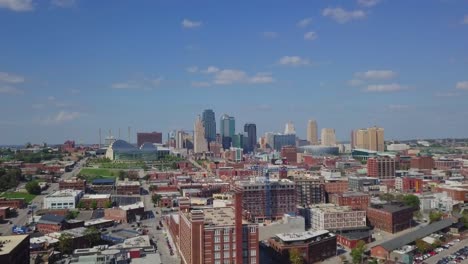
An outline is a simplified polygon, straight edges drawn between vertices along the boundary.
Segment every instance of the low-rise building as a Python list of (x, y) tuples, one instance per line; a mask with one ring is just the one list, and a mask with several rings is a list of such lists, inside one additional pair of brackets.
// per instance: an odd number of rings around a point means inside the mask
[(263, 241), (275, 236), (276, 234), (283, 233), (299, 233), (305, 231), (305, 219), (301, 216), (296, 216), (285, 214), (282, 219), (273, 222), (268, 224), (264, 223), (259, 225), (259, 241)]
[(348, 177), (348, 179), (349, 189), (353, 191), (364, 191), (364, 190), (366, 186), (374, 186), (379, 184), (379, 179), (374, 177), (359, 177), (351, 176), (353, 177)]
[(322, 205), (315, 205), (310, 208), (311, 229), (316, 230), (343, 230), (358, 229), (366, 227), (366, 210), (354, 210), (349, 206), (339, 206), (331, 204), (324, 204)]
[(0, 236), (0, 243), (1, 246), (0, 251), (0, 263), (19, 264), (30, 264), (30, 246), (29, 235), (14, 235), (12, 236)]
[(468, 202), (468, 184), (453, 184), (451, 185), (439, 185), (436, 189), (437, 192), (446, 192), (448, 196), (452, 198), (454, 200), (459, 201)]
[(335, 235), (326, 230), (320, 230), (318, 231), (307, 231), (299, 233), (286, 233), (278, 234), (274, 237), (268, 240), (270, 249), (271, 253), (272, 252), (274, 263), (289, 263), (290, 255), (291, 250), (299, 250), (299, 255), (303, 257), (303, 264), (310, 264), (322, 261), (328, 258), (336, 256), (336, 252), (337, 240)]
[(396, 233), (406, 229), (410, 227), (412, 223), (414, 208), (400, 204), (384, 204), (382, 205), (374, 205), (367, 208), (367, 217), (370, 225), (374, 227), (390, 233)]
[(140, 189), (141, 185), (140, 182), (136, 181), (130, 181), (126, 180), (124, 181), (117, 181), (116, 186), (116, 193), (119, 195), (140, 195)]
[(57, 215), (47, 214), (42, 216), (36, 225), (36, 230), (37, 230), (41, 233), (46, 234), (54, 232), (57, 232), (65, 229), (67, 225), (66, 218), (63, 216)]
[(25, 204), (26, 204), (24, 198), (17, 198), (13, 199), (2, 197), (0, 197), (0, 207), (8, 207), (17, 209), (20, 208), (24, 208)]
[(75, 190), (80, 190), (84, 192), (86, 191), (86, 180), (80, 179), (73, 177), (75, 178), (67, 179), (66, 179), (59, 181), (59, 189), (62, 190), (70, 189)]
[(364, 210), (369, 206), (370, 202), (370, 198), (368, 194), (360, 192), (346, 192), (344, 193), (338, 193), (330, 195), (330, 202), (337, 205), (342, 206), (349, 206), (353, 209), (359, 209)]
[(114, 193), (115, 185), (115, 180), (113, 179), (109, 179), (106, 178), (102, 179), (94, 179), (89, 187), (89, 188), (93, 193), (102, 194), (109, 194)]
[(410, 192), (421, 193), (423, 190), (423, 179), (419, 178), (407, 177), (396, 177), (395, 180), (395, 189), (404, 192)]
[(74, 190), (69, 189), (65, 190), (61, 190), (48, 195), (44, 197), (43, 208), (46, 209), (71, 209), (75, 208), (78, 203), (79, 199), (83, 196), (84, 192), (79, 190)]
[(104, 210), (104, 218), (106, 219), (113, 220), (119, 223), (128, 223), (136, 221), (142, 216), (144, 215), (144, 206), (143, 202), (139, 202), (135, 204), (128, 205), (112, 208), (108, 208)]
[(353, 231), (345, 232), (347, 231), (336, 233), (337, 239), (337, 243), (348, 249), (352, 249), (356, 247), (359, 241), (362, 241), (367, 244), (371, 242), (372, 240), (372, 235), (370, 231), (368, 230), (351, 230)]
[(80, 205), (81, 205), (85, 208), (92, 208), (94, 203), (96, 203), (96, 208), (108, 208), (111, 203), (111, 198), (110, 194), (85, 194), (80, 200)]

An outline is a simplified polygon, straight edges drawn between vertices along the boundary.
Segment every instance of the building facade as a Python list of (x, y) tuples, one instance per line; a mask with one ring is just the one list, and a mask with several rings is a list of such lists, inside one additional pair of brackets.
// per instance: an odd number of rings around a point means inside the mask
[(79, 199), (83, 196), (84, 192), (83, 191), (66, 189), (68, 190), (61, 190), (54, 193), (50, 194), (45, 197), (44, 196), (43, 207), (45, 209), (74, 209), (78, 203)]
[(323, 181), (317, 178), (301, 177), (294, 177), (294, 181), (296, 185), (296, 190), (297, 204), (306, 206), (312, 204), (324, 203), (326, 201), (325, 197), (325, 185)]
[(86, 190), (86, 180), (74, 178), (70, 178), (72, 179), (66, 179), (59, 181), (59, 189), (61, 190), (70, 189), (75, 190), (79, 190), (85, 192)]
[(196, 153), (200, 153), (207, 152), (208, 150), (208, 144), (205, 135), (205, 128), (204, 128), (202, 120), (200, 116), (197, 117), (194, 127), (194, 152)]
[(330, 204), (323, 204), (321, 205), (317, 205), (311, 206), (310, 210), (311, 218), (311, 229), (316, 230), (343, 230), (358, 229), (366, 227), (366, 210), (355, 210), (348, 206), (338, 206)]
[(390, 233), (396, 233), (409, 228), (412, 223), (414, 209), (411, 207), (398, 204), (386, 204), (384, 205), (373, 206), (367, 208), (367, 217), (370, 225), (374, 227)]
[(139, 147), (145, 143), (151, 143), (162, 144), (162, 133), (158, 132), (149, 132), (151, 133), (145, 132), (138, 132), (137, 135), (137, 146)]
[(296, 144), (296, 138), (295, 134), (282, 135), (280, 134), (277, 134), (273, 135), (273, 148), (277, 151), (279, 152), (283, 146), (295, 146)]
[(373, 151), (377, 151), (382, 152), (385, 150), (384, 137), (384, 129), (377, 127), (373, 127), (365, 129), (360, 129), (353, 131), (352, 136), (352, 142), (353, 148), (362, 149)]
[(364, 191), (364, 188), (370, 186), (374, 186), (379, 184), (379, 180), (377, 178), (371, 177), (348, 177), (348, 181), (349, 189), (353, 191)]
[(318, 145), (318, 133), (317, 122), (314, 120), (310, 120), (308, 121), (307, 130), (307, 141), (312, 145)]
[(297, 148), (294, 146), (282, 146), (281, 151), (281, 157), (286, 159), (288, 163), (293, 163), (293, 164), (297, 163)]
[(430, 170), (434, 169), (435, 165), (434, 160), (431, 156), (420, 156), (416, 157), (412, 157), (410, 163), (410, 168), (421, 170)]
[(391, 179), (395, 178), (396, 164), (396, 162), (394, 158), (383, 156), (378, 156), (380, 157), (369, 158), (367, 161), (367, 172), (369, 177), (379, 178), (380, 179)]
[(321, 145), (326, 146), (335, 146), (336, 144), (336, 139), (335, 130), (331, 128), (323, 128), (321, 131)]
[(235, 118), (230, 116), (226, 114), (221, 115), (220, 124), (220, 134), (223, 146), (224, 149), (228, 149), (231, 147), (232, 137), (234, 136), (235, 132)]
[(245, 146), (245, 151), (248, 152), (253, 152), (256, 148), (257, 143), (257, 139), (256, 124), (250, 123), (246, 123), (244, 126), (244, 131), (247, 135), (247, 140)]
[(0, 243), (2, 246), (0, 252), (0, 263), (23, 264), (30, 264), (30, 239), (29, 235), (14, 235), (12, 236), (0, 236)]
[(205, 138), (208, 143), (209, 143), (216, 140), (216, 125), (215, 114), (213, 110), (211, 109), (207, 109), (203, 111), (202, 116), (202, 121), (205, 131)]
[(370, 203), (370, 198), (368, 194), (367, 193), (359, 192), (345, 192), (343, 193), (337, 193), (330, 195), (330, 202), (337, 205), (342, 206), (348, 206), (352, 208), (353, 209), (366, 210)]

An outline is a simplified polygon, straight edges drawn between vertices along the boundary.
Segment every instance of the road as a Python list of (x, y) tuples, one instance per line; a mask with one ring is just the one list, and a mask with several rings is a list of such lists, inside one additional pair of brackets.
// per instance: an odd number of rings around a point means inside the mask
[[(157, 226), (158, 226), (161, 219), (161, 212), (155, 213), (159, 210), (153, 206), (153, 203), (151, 197), (151, 193), (142, 196), (145, 207), (145, 211), (152, 211), (155, 217), (155, 218), (144, 220), (143, 219), (142, 224), (148, 226), (148, 231), (151, 238), (152, 236), (158, 247), (158, 251), (160, 254), (162, 263), (180, 263), (180, 260), (177, 255), (177, 251), (175, 245), (171, 242), (174, 255), (171, 257), (168, 246), (166, 242), (166, 235), (170, 237), (167, 233), (165, 225), (161, 230), (157, 230)], [(149, 187), (147, 183), (143, 181), (142, 187), (147, 190)]]
[(467, 239), (464, 239), (457, 243), (453, 246), (446, 250), (445, 250), (438, 254), (424, 261), (425, 263), (430, 264), (435, 264), (440, 260), (443, 258), (448, 256), (454, 253), (465, 246), (467, 246), (468, 244), (468, 243)]

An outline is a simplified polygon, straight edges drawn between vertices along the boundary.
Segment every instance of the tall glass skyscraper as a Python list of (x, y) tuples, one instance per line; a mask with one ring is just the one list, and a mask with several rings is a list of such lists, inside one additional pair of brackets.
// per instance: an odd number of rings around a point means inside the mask
[(230, 116), (226, 114), (221, 115), (220, 124), (220, 133), (222, 140), (223, 144), (223, 148), (226, 149), (230, 148), (230, 145), (232, 141), (232, 139), (235, 133), (235, 118)]
[(254, 151), (257, 141), (256, 129), (256, 125), (252, 123), (246, 123), (244, 126), (244, 131), (247, 135), (247, 138), (245, 144), (245, 150), (246, 152), (250, 152)]
[(202, 122), (204, 126), (205, 132), (205, 137), (208, 143), (216, 140), (216, 127), (215, 114), (213, 110), (211, 109), (207, 109), (203, 111), (202, 116)]

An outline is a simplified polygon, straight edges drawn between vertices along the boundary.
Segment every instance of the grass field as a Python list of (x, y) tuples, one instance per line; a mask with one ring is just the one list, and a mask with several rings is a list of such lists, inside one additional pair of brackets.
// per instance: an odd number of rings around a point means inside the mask
[(119, 170), (114, 170), (98, 168), (84, 168), (80, 171), (80, 175), (84, 176), (88, 181), (90, 181), (94, 179), (105, 178), (115, 178), (118, 176)]
[(10, 198), (24, 198), (27, 203), (31, 202), (36, 196), (36, 195), (31, 194), (23, 192), (7, 192), (3, 194), (2, 193), (1, 197)]

